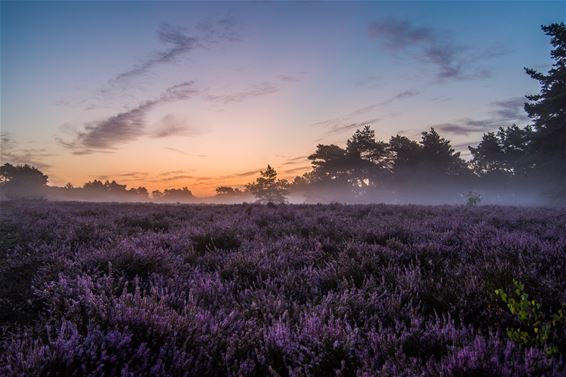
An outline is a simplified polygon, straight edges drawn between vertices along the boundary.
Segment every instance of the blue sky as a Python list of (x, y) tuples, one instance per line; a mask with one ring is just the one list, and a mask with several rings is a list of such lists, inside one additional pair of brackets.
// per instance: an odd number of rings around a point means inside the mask
[(543, 71), (549, 68), (549, 42), (539, 25), (565, 21), (564, 1), (388, 2), (1, 2), (1, 106), (2, 162), (33, 163), (47, 171), (53, 184), (81, 184), (92, 178), (113, 177), (129, 185), (143, 184), (150, 188), (189, 186), (196, 193), (207, 195), (220, 183), (238, 185), (250, 181), (260, 168), (271, 162), (284, 177), (303, 173), (310, 165), (304, 157), (313, 152), (318, 142), (343, 144), (360, 124), (370, 123), (381, 140), (399, 133), (417, 139), (420, 132), (432, 126), (464, 152), (481, 138), (482, 133), (510, 123), (526, 124), (521, 107), (524, 95), (537, 92), (537, 84), (524, 73), (523, 67), (533, 67)]

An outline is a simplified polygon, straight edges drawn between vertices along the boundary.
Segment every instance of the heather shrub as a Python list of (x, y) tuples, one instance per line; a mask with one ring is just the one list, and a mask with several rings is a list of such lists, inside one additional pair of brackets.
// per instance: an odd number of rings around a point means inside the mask
[(128, 233), (132, 233), (143, 232), (149, 231), (158, 233), (167, 231), (171, 226), (170, 222), (164, 214), (158, 213), (153, 213), (148, 216), (126, 216), (118, 219), (117, 224), (118, 227), (122, 227), (128, 229)]
[(32, 298), (32, 284), (34, 277), (42, 262), (42, 258), (32, 252), (22, 248), (17, 248), (12, 252), (18, 256), (11, 255), (0, 264), (0, 326), (5, 325), (10, 325), (29, 322), (35, 320), (38, 314), (37, 302)]
[[(484, 206), (471, 210), (462, 206), (288, 205), (272, 208), (256, 205), (211, 206), (56, 203), (19, 203), (8, 203), (0, 209), (3, 219), (9, 219), (5, 240), (0, 240), (0, 299), (2, 322), (0, 329), (0, 375), (249, 376), (566, 376), (564, 321), (558, 321), (544, 343), (557, 349), (551, 358), (537, 341), (521, 344), (508, 338), (507, 329), (531, 330), (532, 322), (523, 322), (492, 292), (512, 285), (514, 277), (524, 283), (534, 314), (538, 309), (541, 327), (552, 319), (566, 300), (566, 226), (559, 210)], [(521, 298), (505, 292), (522, 307)]]
[(193, 239), (194, 248), (197, 252), (202, 253), (216, 249), (219, 250), (234, 250), (240, 247), (241, 243), (240, 239), (233, 230), (222, 228), (216, 228), (191, 236), (192, 241)]
[(107, 273), (130, 280), (136, 278), (146, 279), (153, 274), (161, 274), (166, 276), (174, 273), (177, 264), (175, 256), (159, 248), (149, 247), (143, 247), (134, 243), (129, 240), (124, 240), (114, 247), (106, 249), (99, 249), (87, 254), (82, 258), (82, 262), (86, 270), (103, 272)]

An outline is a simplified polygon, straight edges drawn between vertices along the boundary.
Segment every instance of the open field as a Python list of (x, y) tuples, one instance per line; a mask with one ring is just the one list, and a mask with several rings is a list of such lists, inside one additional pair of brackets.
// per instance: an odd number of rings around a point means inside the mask
[[(530, 331), (495, 294), (496, 288), (512, 292), (514, 278), (523, 283), (530, 298), (540, 304), (544, 322), (566, 302), (566, 218), (564, 210), (501, 207), (296, 205), (262, 206), (255, 205), (209, 206), (133, 204), (27, 203), (2, 203), (0, 233), (0, 320), (2, 341), (0, 351), (0, 375), (203, 376), (565, 376), (566, 324), (559, 321), (543, 344), (523, 345), (509, 339), (506, 330), (514, 328)], [(548, 345), (555, 347), (555, 355), (547, 357)]]

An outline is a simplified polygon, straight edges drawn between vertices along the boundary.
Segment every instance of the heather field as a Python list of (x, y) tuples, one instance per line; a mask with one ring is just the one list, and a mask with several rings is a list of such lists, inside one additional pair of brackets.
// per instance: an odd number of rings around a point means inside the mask
[(566, 324), (559, 314), (566, 301), (566, 219), (565, 210), (503, 207), (349, 205), (212, 205), (208, 206), (139, 204), (35, 203), (2, 202), (0, 230), (0, 375), (5, 376), (515, 376), (566, 376)]

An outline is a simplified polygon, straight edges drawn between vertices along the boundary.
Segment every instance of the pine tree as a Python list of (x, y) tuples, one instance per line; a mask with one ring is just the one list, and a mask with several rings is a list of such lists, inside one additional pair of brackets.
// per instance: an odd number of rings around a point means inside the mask
[(566, 201), (566, 28), (564, 23), (555, 23), (547, 26), (542, 26), (542, 30), (551, 37), (552, 50), (550, 55), (554, 61), (552, 68), (545, 74), (529, 68), (525, 68), (527, 74), (540, 83), (540, 93), (526, 97), (530, 102), (525, 104), (525, 109), (532, 120), (534, 132), (530, 154), (536, 169), (544, 180), (552, 185), (552, 193), (559, 201)]
[(286, 180), (278, 180), (276, 171), (269, 164), (265, 170), (260, 171), (260, 177), (258, 177), (254, 183), (251, 183), (245, 186), (258, 200), (259, 203), (266, 204), (270, 203), (277, 204), (284, 203), (286, 200), (286, 196), (288, 192), (287, 188), (288, 184)]

